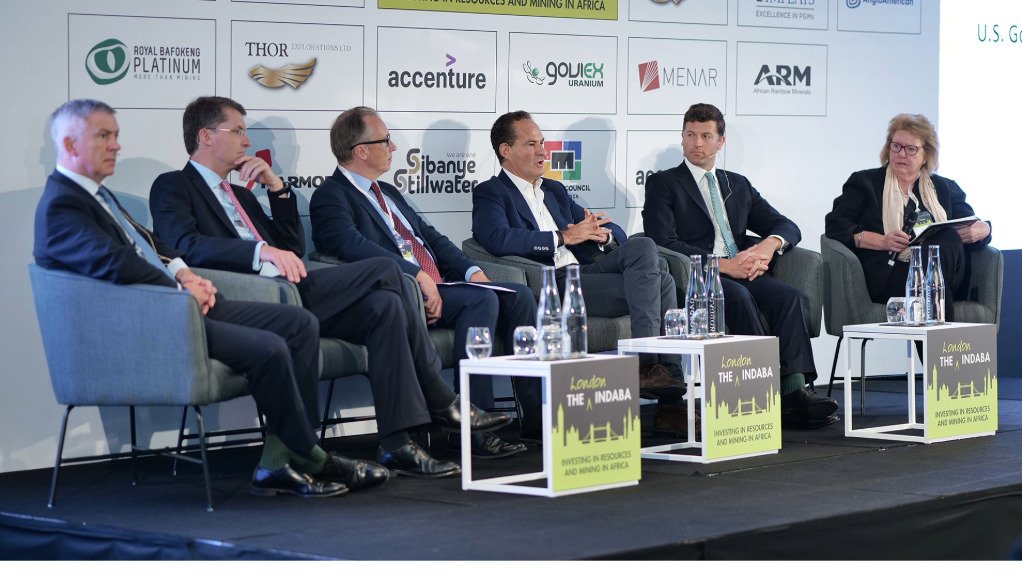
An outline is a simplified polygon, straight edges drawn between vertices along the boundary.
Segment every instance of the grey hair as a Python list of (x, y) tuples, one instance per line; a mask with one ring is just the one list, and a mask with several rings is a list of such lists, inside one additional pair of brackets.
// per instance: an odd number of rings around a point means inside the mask
[(75, 99), (67, 102), (56, 109), (50, 116), (50, 127), (51, 137), (58, 152), (63, 148), (63, 138), (68, 135), (81, 129), (87, 117), (96, 112), (108, 113), (112, 115), (117, 112), (110, 106), (100, 101), (91, 99)]

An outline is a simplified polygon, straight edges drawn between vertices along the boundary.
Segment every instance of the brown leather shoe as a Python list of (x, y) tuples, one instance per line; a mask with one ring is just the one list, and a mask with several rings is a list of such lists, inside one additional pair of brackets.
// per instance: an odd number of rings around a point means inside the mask
[[(684, 405), (658, 404), (654, 410), (653, 423), (653, 434), (682, 438), (687, 438), (687, 423), (686, 410)], [(701, 419), (698, 410), (695, 415), (695, 427), (697, 438), (699, 434), (701, 426)]]
[(640, 397), (647, 399), (679, 399), (684, 395), (686, 388), (685, 382), (676, 378), (662, 365), (656, 364), (644, 369), (640, 368), (640, 378), (639, 382), (640, 392)]

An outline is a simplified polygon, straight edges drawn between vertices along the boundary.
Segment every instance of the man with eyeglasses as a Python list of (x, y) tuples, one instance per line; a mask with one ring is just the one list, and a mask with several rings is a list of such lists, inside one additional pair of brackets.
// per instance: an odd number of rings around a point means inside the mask
[[(508, 353), (515, 328), (520, 325), (534, 325), (536, 317), (536, 299), (528, 287), (519, 283), (493, 283), (476, 263), (469, 258), (451, 241), (422, 218), (406, 201), (395, 187), (379, 178), (390, 170), (393, 155), (397, 147), (391, 140), (387, 125), (374, 109), (362, 106), (340, 113), (330, 128), (330, 145), (339, 167), (313, 193), (310, 203), (310, 216), (314, 241), (318, 250), (346, 261), (357, 261), (375, 257), (386, 257), (398, 264), (405, 273), (416, 278), (424, 295), (427, 320), (433, 326), (455, 329), (454, 352), (458, 359), (466, 358), (466, 338), (469, 327), (486, 327), (506, 348), (497, 352)], [(472, 439), (472, 456), (483, 458), (501, 458), (526, 450), (521, 443), (505, 441), (492, 434), (475, 434)], [(515, 381), (517, 399), (529, 419), (538, 417), (541, 400), (538, 385)], [(472, 396), (477, 404), (485, 408), (493, 406), (492, 377), (475, 377), (472, 382)]]
[[(318, 318), (322, 335), (366, 345), (369, 357), (369, 378), (373, 391), (380, 442), (378, 460), (400, 474), (421, 477), (442, 477), (461, 473), (459, 464), (434, 459), (412, 440), (407, 430), (432, 422), (450, 430), (460, 428), (459, 399), (440, 374), (441, 362), (430, 342), (416, 304), (397, 264), (386, 258), (375, 258), (353, 263), (307, 271), (300, 257), (305, 248), (295, 193), (261, 159), (245, 154), (250, 144), (245, 128), (245, 110), (239, 103), (224, 97), (201, 97), (187, 105), (183, 120), (184, 144), (191, 159), (182, 170), (163, 174), (154, 181), (150, 195), (150, 207), (158, 235), (185, 253), (193, 265), (272, 277), (280, 276), (296, 284), (304, 306)], [(507, 424), (511, 418), (472, 408), (471, 427), (474, 431), (489, 431)], [(272, 218), (268, 217), (250, 189), (227, 182), (230, 172), (237, 171), (240, 178), (266, 186)]]
[[(647, 180), (642, 215), (645, 233), (662, 247), (690, 256), (720, 255), (720, 273), (724, 291), (726, 326), (731, 333), (746, 335), (773, 335), (779, 338), (782, 416), (782, 424), (788, 427), (817, 428), (836, 422), (837, 401), (815, 395), (806, 385), (817, 378), (805, 311), (805, 293), (772, 277), (769, 267), (774, 258), (799, 242), (802, 236), (797, 225), (774, 209), (743, 175), (715, 168), (716, 155), (725, 145), (725, 121), (719, 109), (709, 104), (694, 104), (684, 115), (682, 139), (685, 161), (677, 167), (655, 173)], [(763, 238), (759, 243), (745, 234), (750, 231)]]

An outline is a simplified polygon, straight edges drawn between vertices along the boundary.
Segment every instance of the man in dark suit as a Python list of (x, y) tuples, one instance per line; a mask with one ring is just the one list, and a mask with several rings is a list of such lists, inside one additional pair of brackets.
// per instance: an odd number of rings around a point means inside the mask
[[(454, 349), (458, 359), (466, 358), (465, 344), (468, 327), (486, 327), (509, 348), (516, 326), (534, 324), (536, 320), (536, 299), (527, 286), (514, 283), (493, 283), (501, 292), (461, 282), (491, 283), (486, 274), (453, 243), (419, 216), (392, 185), (377, 179), (389, 170), (396, 145), (391, 141), (388, 128), (376, 111), (367, 107), (355, 107), (337, 116), (330, 132), (331, 147), (339, 166), (312, 195), (310, 213), (314, 241), (318, 250), (346, 261), (358, 261), (376, 257), (389, 258), (399, 265), (404, 273), (415, 277), (424, 295), (427, 320), (431, 325), (455, 329)], [(491, 433), (473, 435), (472, 453), (478, 458), (500, 458), (526, 450), (521, 443), (508, 443)], [(515, 388), (527, 419), (539, 418), (540, 391), (537, 385), (524, 382)], [(487, 409), (493, 406), (492, 378), (480, 378), (472, 382), (472, 396), (477, 404)], [(403, 254), (401, 242), (407, 242)]]
[[(682, 138), (685, 160), (680, 166), (653, 174), (646, 183), (646, 197), (642, 214), (645, 233), (661, 246), (690, 256), (714, 254), (721, 256), (720, 269), (724, 291), (726, 324), (732, 333), (747, 335), (776, 335), (779, 339), (782, 404), (782, 423), (789, 426), (817, 427), (833, 423), (837, 404), (831, 399), (816, 396), (805, 384), (815, 379), (816, 373), (805, 312), (805, 294), (773, 277), (768, 270), (774, 255), (794, 246), (802, 238), (796, 224), (776, 211), (751, 185), (748, 179), (736, 173), (715, 169), (716, 154), (724, 145), (725, 120), (718, 108), (708, 104), (695, 104), (685, 113)], [(764, 238), (758, 244), (745, 235), (748, 230)], [(769, 330), (760, 321), (759, 312), (764, 314)]]
[[(676, 288), (672, 276), (660, 270), (656, 245), (647, 238), (630, 238), (602, 212), (593, 213), (574, 202), (562, 183), (543, 178), (546, 153), (542, 131), (527, 112), (518, 111), (502, 115), (491, 128), (491, 143), (502, 167), (499, 175), (477, 185), (473, 191), (473, 236), (487, 251), (496, 256), (519, 255), (556, 267), (559, 284), (563, 284), (567, 265), (578, 264), (588, 313), (603, 317), (630, 316), (633, 338), (662, 335), (661, 321), (666, 310), (677, 307)], [(684, 384), (677, 356), (664, 356), (658, 364), (656, 356), (643, 354), (640, 358), (640, 389), (644, 397), (658, 397), (662, 401), (654, 416), (654, 429), (681, 433), (686, 428), (684, 411), (676, 403), (683, 393)]]
[(94, 100), (73, 100), (59, 107), (51, 117), (51, 132), (57, 152), (57, 169), (50, 175), (36, 212), (34, 256), (39, 266), (73, 272), (118, 284), (148, 284), (188, 290), (201, 307), (209, 355), (248, 377), (248, 388), (266, 419), (267, 433), (260, 462), (253, 476), (253, 493), (259, 495), (293, 494), (308, 497), (326, 497), (382, 483), (388, 476), (386, 469), (373, 463), (349, 460), (323, 451), (316, 443), (315, 429), (320, 425), (316, 386), (318, 363), (318, 324), (316, 318), (301, 308), (276, 304), (225, 301), (216, 297), (216, 287), (190, 270), (175, 251), (132, 220), (102, 182), (115, 171), (119, 131), (113, 108)]
[[(226, 97), (201, 97), (189, 104), (184, 113), (184, 142), (191, 159), (182, 171), (164, 173), (155, 180), (149, 198), (156, 231), (188, 256), (197, 265), (285, 278), (296, 283), (305, 307), (319, 319), (321, 334), (366, 345), (369, 353), (369, 378), (372, 386), (381, 445), (377, 458), (397, 472), (419, 477), (443, 477), (461, 472), (457, 463), (434, 460), (408, 436), (408, 429), (432, 422), (455, 430), (460, 424), (459, 400), (440, 375), (440, 361), (432, 347), (399, 269), (390, 259), (379, 258), (306, 272), (300, 256), (304, 251), (304, 238), (297, 210), (296, 196), (261, 158), (245, 155), (250, 143), (246, 132), (243, 106)], [(264, 214), (254, 194), (244, 187), (230, 184), (226, 179), (233, 170), (242, 178), (266, 186), (273, 219)], [(507, 424), (510, 417), (472, 409), (472, 430), (490, 430)]]

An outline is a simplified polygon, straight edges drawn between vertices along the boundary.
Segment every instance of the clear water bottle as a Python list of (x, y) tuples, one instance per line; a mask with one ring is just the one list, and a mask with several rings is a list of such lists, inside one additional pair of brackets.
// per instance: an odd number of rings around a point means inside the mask
[(554, 267), (549, 266), (543, 268), (543, 285), (540, 295), (538, 304), (536, 325), (537, 331), (542, 331), (543, 326), (556, 324), (560, 327), (561, 304), (556, 285), (555, 271)]
[(912, 325), (919, 325), (925, 322), (926, 317), (925, 310), (925, 283), (926, 279), (924, 273), (920, 246), (911, 246), (910, 251), (910, 265), (906, 282), (905, 295), (906, 323)]
[(928, 248), (928, 264), (925, 282), (925, 320), (927, 324), (940, 324), (945, 322), (945, 286), (940, 263), (940, 246), (934, 245)]
[(578, 265), (568, 265), (565, 286), (565, 294), (561, 311), (561, 324), (562, 330), (570, 339), (570, 347), (565, 350), (565, 357), (574, 358), (586, 357), (587, 351), (587, 326), (586, 307), (582, 292)]
[(707, 270), (707, 298), (708, 320), (708, 334), (712, 337), (719, 337), (725, 335), (725, 309), (724, 294), (720, 277), (719, 263), (720, 257), (716, 255), (710, 255)]
[(686, 296), (686, 308), (688, 316), (688, 328), (689, 336), (696, 339), (708, 337), (708, 318), (707, 291), (701, 255), (692, 255), (691, 260), (689, 280)]

